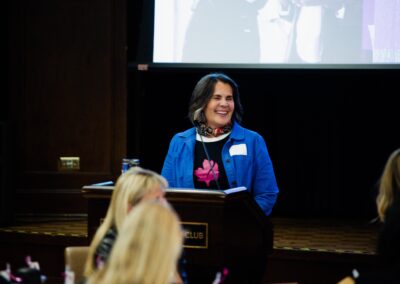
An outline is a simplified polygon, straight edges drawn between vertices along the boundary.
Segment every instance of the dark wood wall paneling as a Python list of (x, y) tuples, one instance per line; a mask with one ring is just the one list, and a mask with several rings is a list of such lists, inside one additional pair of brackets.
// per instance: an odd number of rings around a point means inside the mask
[[(9, 12), (13, 17), (9, 22), (10, 33), (9, 50), (10, 63), (9, 105), (10, 110), (9, 117), (14, 130), (13, 157), (15, 164), (13, 174), (14, 188), (16, 199), (16, 213), (85, 213), (87, 205), (80, 192), (82, 186), (91, 183), (115, 179), (119, 172), (121, 159), (126, 153), (126, 4), (124, 0), (44, 1), (21, 1), (10, 1)], [(58, 159), (63, 156), (80, 156), (80, 171), (58, 171)]]

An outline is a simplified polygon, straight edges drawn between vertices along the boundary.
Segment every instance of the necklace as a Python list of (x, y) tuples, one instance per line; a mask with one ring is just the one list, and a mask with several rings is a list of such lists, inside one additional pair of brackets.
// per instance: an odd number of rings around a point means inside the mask
[(203, 136), (210, 136), (217, 137), (223, 134), (229, 133), (231, 131), (232, 127), (232, 125), (230, 124), (225, 125), (224, 127), (214, 128), (211, 127), (206, 124), (201, 122), (197, 128), (198, 135), (199, 134)]

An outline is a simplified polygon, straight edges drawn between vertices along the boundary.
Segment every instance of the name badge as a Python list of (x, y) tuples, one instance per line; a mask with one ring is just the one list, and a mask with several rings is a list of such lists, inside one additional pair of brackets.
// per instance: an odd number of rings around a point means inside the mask
[(231, 156), (238, 155), (247, 155), (247, 149), (246, 144), (238, 144), (236, 145), (232, 145), (229, 150), (229, 152)]

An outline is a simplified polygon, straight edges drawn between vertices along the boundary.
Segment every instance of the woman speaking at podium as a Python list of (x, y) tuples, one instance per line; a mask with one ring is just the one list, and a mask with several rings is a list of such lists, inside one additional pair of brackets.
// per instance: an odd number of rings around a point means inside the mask
[(240, 126), (243, 111), (241, 103), (237, 84), (229, 77), (220, 73), (210, 73), (199, 80), (194, 89), (190, 100), (189, 111), (189, 118), (194, 127), (175, 135), (172, 139), (162, 170), (162, 174), (168, 181), (170, 188), (218, 189), (222, 190), (242, 186), (247, 188), (266, 215), (270, 214), (275, 203), (279, 191), (277, 185), (271, 160), (264, 140), (260, 134)]

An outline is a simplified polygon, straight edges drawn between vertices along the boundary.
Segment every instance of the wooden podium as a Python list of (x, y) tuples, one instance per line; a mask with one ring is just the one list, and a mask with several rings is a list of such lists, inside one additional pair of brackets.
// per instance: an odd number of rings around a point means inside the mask
[[(189, 283), (210, 283), (209, 278), (215, 276), (216, 270), (226, 267), (242, 271), (244, 275), (228, 283), (254, 283), (247, 278), (246, 273), (260, 273), (255, 271), (258, 265), (261, 270), (265, 269), (267, 256), (272, 252), (273, 242), (273, 236), (272, 225), (267, 217), (245, 188), (238, 188), (222, 191), (215, 190), (171, 189), (167, 190), (167, 199), (174, 207), (180, 216), (185, 232), (185, 254), (189, 275), (198, 273), (209, 274), (208, 278), (203, 278), (199, 275), (190, 279)], [(238, 277), (237, 272), (234, 277)]]
[[(272, 226), (268, 218), (245, 188), (237, 188), (226, 190), (170, 189), (166, 189), (166, 197), (180, 216), (185, 233), (184, 254), (189, 279), (189, 283), (212, 283), (212, 279), (217, 271), (225, 267), (234, 272), (235, 278), (246, 277), (248, 273), (259, 273), (253, 271), (265, 269), (267, 256), (272, 252), (273, 242), (273, 233)], [(105, 214), (114, 187), (85, 186), (82, 190), (84, 195), (88, 200), (88, 232), (90, 240)], [(254, 282), (246, 282), (242, 279), (237, 281), (230, 281), (227, 283), (256, 283)], [(236, 276), (237, 271), (243, 272), (241, 276)]]

